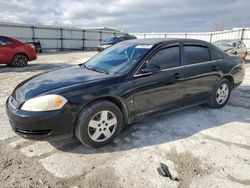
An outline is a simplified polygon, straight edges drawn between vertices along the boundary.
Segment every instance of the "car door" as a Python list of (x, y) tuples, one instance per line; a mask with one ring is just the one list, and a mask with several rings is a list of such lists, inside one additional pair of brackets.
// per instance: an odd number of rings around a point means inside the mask
[(11, 62), (13, 54), (13, 49), (11, 47), (12, 42), (10, 40), (3, 38), (5, 37), (0, 37), (0, 63), (7, 63)]
[(213, 60), (208, 46), (203, 44), (195, 43), (184, 43), (183, 47), (184, 61), (185, 72), (186, 86), (187, 87), (186, 92), (184, 96), (184, 104), (188, 104), (200, 102), (205, 100), (209, 97), (212, 90), (215, 84), (220, 77), (219, 72), (219, 62), (223, 59), (217, 60)]
[[(152, 112), (163, 109), (168, 109), (176, 107), (182, 105), (183, 101), (183, 97), (185, 85), (183, 79), (184, 69), (181, 65), (181, 58), (180, 47), (178, 43), (171, 45), (162, 47), (154, 52), (141, 67), (134, 76), (133, 80), (134, 96), (133, 95), (134, 103), (134, 113), (138, 116), (147, 113)], [(160, 71), (156, 73), (150, 75), (141, 73), (141, 70), (148, 64), (154, 64), (160, 66)]]

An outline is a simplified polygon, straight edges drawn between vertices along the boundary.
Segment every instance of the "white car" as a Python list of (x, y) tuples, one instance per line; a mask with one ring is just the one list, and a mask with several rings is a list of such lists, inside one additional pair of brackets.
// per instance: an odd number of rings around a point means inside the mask
[(223, 50), (227, 53), (229, 54), (238, 55), (242, 57), (244, 60), (247, 55), (247, 49), (244, 43), (240, 40), (221, 40), (217, 41), (213, 44), (215, 45)]

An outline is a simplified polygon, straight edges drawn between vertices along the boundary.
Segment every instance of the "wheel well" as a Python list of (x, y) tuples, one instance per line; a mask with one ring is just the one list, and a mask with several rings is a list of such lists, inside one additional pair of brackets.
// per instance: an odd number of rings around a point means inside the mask
[(13, 62), (14, 57), (17, 55), (22, 55), (26, 56), (26, 57), (28, 60), (29, 62), (29, 58), (28, 55), (25, 54), (25, 53), (19, 52), (21, 53), (17, 53), (13, 56), (12, 60)]
[(222, 78), (229, 80), (227, 81), (231, 82), (233, 88), (234, 84), (234, 80), (232, 76), (226, 76)]
[[(128, 111), (126, 105), (120, 100), (114, 97), (106, 96), (108, 97), (101, 98), (101, 99), (110, 101), (111, 102), (118, 106), (118, 107), (121, 111), (123, 115), (125, 125), (127, 123), (128, 119)], [(100, 100), (99, 98), (98, 100)]]
[(93, 103), (100, 100), (106, 100), (115, 104), (121, 111), (123, 115), (124, 123), (125, 125), (128, 121), (128, 111), (126, 105), (120, 100), (115, 97), (109, 96), (105, 97), (101, 97), (93, 100), (89, 102), (82, 107), (81, 106), (81, 111), (84, 107), (85, 108), (89, 106)]

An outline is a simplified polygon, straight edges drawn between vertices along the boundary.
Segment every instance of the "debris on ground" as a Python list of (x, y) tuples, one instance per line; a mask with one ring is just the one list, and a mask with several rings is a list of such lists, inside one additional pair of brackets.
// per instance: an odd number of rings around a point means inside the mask
[(166, 164), (162, 163), (160, 163), (160, 167), (158, 168), (157, 169), (158, 173), (163, 176), (165, 177), (169, 177), (169, 178), (174, 181), (178, 181), (180, 180), (176, 177), (173, 177), (169, 170), (168, 166)]

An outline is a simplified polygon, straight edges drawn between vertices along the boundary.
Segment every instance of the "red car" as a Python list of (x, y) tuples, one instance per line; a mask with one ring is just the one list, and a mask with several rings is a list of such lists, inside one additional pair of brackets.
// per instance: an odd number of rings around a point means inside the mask
[(31, 61), (37, 59), (37, 55), (35, 49), (35, 48), (33, 45), (27, 44), (11, 37), (4, 36), (0, 36), (0, 64), (6, 64), (21, 67), (23, 67), (27, 65), (28, 61)]

